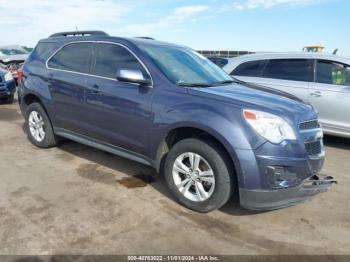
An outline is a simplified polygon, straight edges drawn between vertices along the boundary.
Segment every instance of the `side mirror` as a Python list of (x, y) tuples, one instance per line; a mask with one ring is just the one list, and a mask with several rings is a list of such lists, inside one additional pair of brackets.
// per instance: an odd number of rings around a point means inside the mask
[(116, 78), (118, 80), (124, 82), (134, 83), (142, 85), (151, 85), (151, 80), (149, 79), (144, 78), (143, 74), (140, 70), (130, 69), (120, 69), (117, 71)]

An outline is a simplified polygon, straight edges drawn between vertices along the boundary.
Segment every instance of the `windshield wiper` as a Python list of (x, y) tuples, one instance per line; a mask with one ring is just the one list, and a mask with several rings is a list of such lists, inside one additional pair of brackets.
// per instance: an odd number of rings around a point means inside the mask
[(211, 87), (212, 85), (208, 83), (188, 83), (180, 82), (182, 83), (177, 83), (177, 86), (181, 86), (194, 87)]
[(212, 84), (212, 86), (216, 86), (228, 84), (235, 83), (241, 84), (246, 82), (240, 80), (233, 77), (231, 77), (233, 78), (229, 80), (225, 80), (217, 82)]
[(234, 83), (237, 81), (233, 80), (224, 80), (222, 81), (216, 82), (211, 85), (216, 86), (227, 84)]
[(232, 77), (234, 82), (240, 84), (245, 84), (248, 82), (239, 79), (232, 76), (230, 77)]

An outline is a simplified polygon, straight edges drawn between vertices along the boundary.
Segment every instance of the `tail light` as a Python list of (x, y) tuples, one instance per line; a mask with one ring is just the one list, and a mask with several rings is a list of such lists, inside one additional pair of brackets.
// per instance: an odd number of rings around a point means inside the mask
[(23, 65), (20, 65), (20, 66), (17, 71), (17, 75), (18, 83), (20, 83), (23, 77)]

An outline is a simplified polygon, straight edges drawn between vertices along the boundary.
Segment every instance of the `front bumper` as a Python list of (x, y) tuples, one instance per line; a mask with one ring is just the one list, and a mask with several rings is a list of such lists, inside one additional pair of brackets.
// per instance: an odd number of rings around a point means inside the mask
[(322, 139), (322, 132), (320, 128), (315, 128), (299, 131), (297, 140), (285, 141), (279, 144), (265, 143), (253, 150), (236, 150), (239, 166), (238, 173), (239, 193), (241, 206), (253, 210), (268, 210), (282, 208), (302, 202), (319, 193), (324, 192), (332, 185), (337, 182), (332, 178), (319, 175), (323, 165), (325, 156), (325, 151)]
[(294, 187), (272, 190), (249, 190), (244, 188), (240, 188), (239, 192), (240, 196), (240, 200), (241, 206), (247, 209), (254, 210), (270, 210), (282, 208), (300, 203), (305, 201), (309, 199), (313, 196), (320, 193), (327, 191), (328, 188), (337, 183), (336, 180), (329, 176), (316, 175), (312, 175), (311, 177), (303, 181), (301, 185)]

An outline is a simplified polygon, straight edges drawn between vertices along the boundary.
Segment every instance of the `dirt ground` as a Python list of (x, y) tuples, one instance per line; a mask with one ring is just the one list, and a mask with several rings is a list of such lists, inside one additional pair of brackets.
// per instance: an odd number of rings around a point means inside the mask
[(136, 163), (74, 142), (64, 142), (56, 148), (46, 150), (38, 149), (29, 143), (23, 130), (23, 119), (19, 112), (17, 104), (0, 106), (0, 254), (144, 254), (277, 254), (350, 254), (350, 139), (326, 137), (326, 161), (323, 173), (337, 178), (340, 182), (327, 192), (319, 195), (311, 201), (296, 206), (269, 212), (250, 212), (243, 209), (233, 200), (220, 210), (207, 214), (195, 213), (177, 204), (167, 190), (164, 179), (156, 174), (151, 168)]

